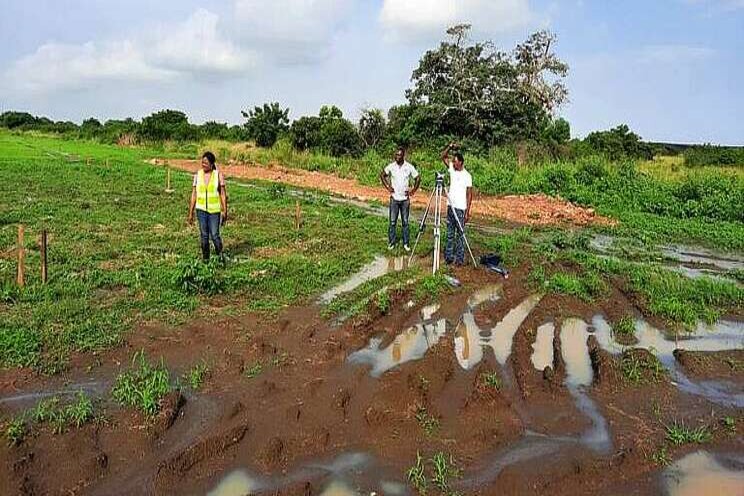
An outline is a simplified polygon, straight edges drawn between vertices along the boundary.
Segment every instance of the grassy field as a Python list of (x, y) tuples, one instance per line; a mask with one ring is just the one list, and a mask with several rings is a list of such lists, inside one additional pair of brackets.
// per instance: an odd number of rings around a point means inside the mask
[[(358, 268), (371, 254), (384, 248), (384, 221), (364, 214), (353, 208), (326, 205), (323, 199), (302, 201), (303, 224), (300, 230), (294, 230), (295, 201), (280, 188), (265, 190), (235, 186), (230, 190), (231, 220), (222, 233), (230, 261), (226, 269), (195, 263), (199, 255), (197, 227), (186, 227), (187, 202), (191, 191), (191, 177), (185, 174), (173, 174), (173, 194), (164, 193), (165, 170), (144, 163), (141, 159), (155, 155), (153, 150), (120, 148), (87, 143), (0, 133), (0, 164), (5, 176), (19, 178), (17, 187), (7, 189), (1, 200), (0, 249), (0, 366), (35, 366), (53, 370), (73, 351), (90, 351), (113, 345), (136, 323), (147, 321), (179, 322), (191, 315), (200, 303), (217, 298), (222, 312), (272, 311), (314, 294)], [(20, 291), (14, 284), (16, 267), (14, 247), (19, 223), (25, 224), (27, 286)], [(38, 238), (42, 228), (49, 231), (49, 285), (41, 285)], [(209, 288), (199, 284), (204, 279), (218, 281)], [(69, 156), (92, 157), (90, 165), (86, 160), (69, 160)], [(220, 293), (212, 297), (201, 292)]]
[[(385, 250), (385, 221), (355, 208), (329, 204), (324, 196), (303, 196), (301, 201), (303, 225), (295, 230), (295, 198), (281, 185), (257, 187), (230, 182), (230, 222), (222, 232), (229, 261), (226, 267), (199, 262), (198, 230), (185, 224), (192, 177), (185, 173), (173, 173), (173, 194), (164, 192), (166, 170), (144, 162), (155, 156), (198, 156), (198, 147), (126, 148), (26, 134), (0, 133), (0, 166), (6, 177), (15, 178), (19, 186), (8, 188), (0, 203), (0, 367), (28, 366), (50, 373), (60, 370), (73, 352), (89, 352), (115, 346), (127, 332), (144, 322), (176, 324), (190, 317), (219, 313), (271, 312), (314, 296)], [(526, 227), (503, 237), (471, 233), (476, 251), (499, 251), (511, 266), (530, 264), (529, 282), (538, 290), (568, 295), (590, 302), (606, 297), (612, 280), (620, 280), (652, 315), (692, 327), (698, 320), (711, 321), (728, 310), (740, 313), (744, 302), (743, 286), (709, 279), (691, 280), (657, 266), (602, 260), (587, 249), (588, 231), (571, 233), (558, 229), (537, 231)], [(619, 231), (641, 244), (665, 237), (697, 240), (716, 234), (721, 245), (739, 247), (744, 241), (742, 223), (678, 218), (629, 211)], [(383, 311), (390, 302), (387, 294), (378, 293), (385, 277), (342, 299), (328, 311), (339, 315), (357, 312), (372, 301)], [(17, 224), (26, 225), (27, 285), (21, 290), (14, 284)], [(40, 284), (39, 234), (43, 228), (49, 231), (49, 285)], [(416, 295), (423, 299), (439, 291), (440, 280), (420, 284), (430, 295)], [(252, 153), (276, 153), (241, 145)], [(347, 161), (348, 167), (361, 167), (362, 162)], [(364, 174), (378, 171), (370, 162)], [(532, 176), (520, 169), (521, 181)], [(258, 155), (262, 162), (272, 157)], [(633, 221), (640, 227), (632, 233)]]
[[(686, 167), (681, 164), (682, 157), (661, 157), (657, 160), (637, 164), (632, 162), (612, 163), (601, 157), (585, 157), (573, 162), (551, 162), (520, 167), (513, 152), (503, 149), (495, 149), (487, 156), (466, 156), (466, 165), (474, 177), (477, 190), (491, 194), (528, 194), (541, 192), (551, 195), (558, 195), (575, 203), (595, 208), (599, 213), (622, 221), (618, 227), (605, 230), (610, 233), (639, 239), (646, 243), (691, 242), (725, 250), (744, 251), (744, 167)], [(218, 141), (208, 141), (199, 145), (199, 149), (215, 149), (219, 157), (263, 164), (276, 163), (289, 167), (327, 172), (359, 180), (362, 184), (377, 185), (380, 169), (392, 159), (372, 149), (359, 158), (336, 158), (321, 154), (296, 151), (288, 141), (280, 140), (270, 149)], [(424, 150), (412, 150), (408, 159), (422, 171), (423, 188), (433, 187), (434, 171), (442, 168), (437, 152)]]

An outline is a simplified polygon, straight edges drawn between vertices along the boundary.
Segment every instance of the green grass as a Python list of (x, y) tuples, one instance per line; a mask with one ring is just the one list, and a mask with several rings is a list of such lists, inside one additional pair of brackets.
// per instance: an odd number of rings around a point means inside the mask
[(170, 375), (162, 360), (160, 364), (154, 365), (148, 362), (143, 352), (139, 352), (134, 355), (131, 370), (118, 375), (112, 392), (115, 401), (124, 406), (134, 407), (149, 416), (155, 415), (160, 410), (160, 400), (171, 391), (170, 380)]
[[(173, 194), (164, 194), (165, 170), (142, 162), (155, 154), (155, 150), (101, 145), (86, 141), (66, 140), (0, 131), (0, 169), (7, 175), (23, 177), (23, 188), (8, 188), (0, 198), (0, 253), (14, 250), (18, 223), (26, 224), (26, 288), (15, 288), (16, 262), (12, 256), (0, 257), (0, 367), (33, 367), (50, 373), (62, 369), (71, 352), (92, 352), (118, 345), (126, 333), (141, 323), (155, 321), (174, 326), (196, 315), (214, 298), (225, 298), (224, 313), (234, 310), (272, 313), (317, 294), (355, 271), (385, 246), (385, 222), (352, 207), (328, 205), (323, 199), (302, 198), (303, 227), (294, 230), (295, 199), (286, 194), (228, 184), (231, 220), (221, 233), (230, 262), (224, 267), (199, 264), (198, 231), (184, 222), (191, 188), (191, 176), (174, 172), (172, 179)], [(49, 283), (41, 286), (38, 238), (42, 229), (49, 230)], [(66, 154), (92, 157), (92, 162), (69, 160)]]
[(415, 417), (417, 421), (424, 432), (428, 437), (432, 437), (440, 428), (440, 424), (439, 419), (435, 416), (429, 413), (425, 407), (419, 407), (416, 412)]
[(607, 284), (596, 271), (589, 270), (576, 273), (559, 272), (554, 272), (549, 275), (546, 274), (546, 269), (542, 266), (538, 265), (533, 267), (529, 275), (529, 281), (539, 290), (551, 293), (573, 296), (577, 297), (586, 302), (591, 302), (607, 293)]
[(621, 372), (626, 382), (637, 385), (649, 383), (658, 383), (665, 375), (665, 370), (657, 357), (650, 353), (640, 353), (636, 350), (631, 349), (623, 352), (620, 361)]
[(195, 365), (185, 373), (182, 378), (183, 382), (189, 386), (194, 391), (199, 390), (202, 386), (209, 373), (209, 368), (205, 361)]
[(668, 450), (666, 446), (661, 446), (658, 450), (651, 454), (651, 458), (654, 463), (659, 466), (664, 467), (668, 466), (671, 462), (671, 459), (668, 453)]
[(435, 453), (432, 457), (427, 460), (417, 450), (416, 460), (406, 473), (408, 482), (412, 485), (417, 492), (422, 495), (426, 494), (430, 484), (436, 489), (439, 494), (450, 496), (454, 496), (459, 494), (451, 490), (452, 480), (461, 477), (461, 471), (458, 467), (452, 455), (442, 452)]
[(244, 376), (249, 379), (253, 379), (259, 375), (263, 372), (263, 364), (259, 361), (246, 368), (244, 372)]
[(24, 417), (17, 417), (8, 422), (4, 430), (4, 434), (10, 446), (18, 446), (24, 441), (28, 433), (26, 423)]
[(616, 336), (624, 338), (630, 338), (634, 337), (635, 333), (635, 322), (632, 316), (626, 315), (611, 324), (611, 332)]
[(681, 422), (675, 422), (670, 425), (666, 426), (666, 440), (672, 444), (677, 446), (685, 444), (702, 444), (711, 440), (712, 435), (709, 429), (705, 426), (700, 426), (696, 428), (692, 428)]
[(428, 483), (425, 471), (426, 471), (426, 465), (424, 459), (418, 451), (417, 451), (415, 464), (411, 466), (407, 472), (407, 479), (412, 486), (422, 495), (426, 494), (427, 487)]

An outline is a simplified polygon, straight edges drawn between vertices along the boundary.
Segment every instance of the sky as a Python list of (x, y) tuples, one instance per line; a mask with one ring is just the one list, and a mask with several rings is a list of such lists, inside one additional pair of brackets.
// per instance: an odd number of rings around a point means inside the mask
[(241, 111), (274, 100), (290, 108), (290, 116), (316, 115), (321, 105), (336, 104), (353, 120), (364, 107), (387, 108), (405, 102), (404, 92), (423, 52), (437, 47), (447, 26), (460, 22), (472, 23), (475, 40), (492, 40), (499, 49), (509, 51), (536, 29), (549, 29), (557, 35), (556, 54), (568, 64), (569, 101), (556, 112), (570, 122), (573, 136), (582, 137), (592, 131), (626, 123), (646, 140), (690, 143), (695, 141), (744, 146), (744, 0), (628, 0), (621, 2), (581, 0), (141, 0), (0, 0), (0, 111), (19, 110), (60, 120), (139, 118), (164, 108), (183, 110), (195, 124), (210, 120), (242, 123)]

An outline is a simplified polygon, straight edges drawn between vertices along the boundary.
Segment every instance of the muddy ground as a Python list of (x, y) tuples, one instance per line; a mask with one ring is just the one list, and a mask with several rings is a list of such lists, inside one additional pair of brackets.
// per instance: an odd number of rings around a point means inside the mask
[[(569, 297), (531, 295), (524, 270), (516, 270), (508, 280), (468, 267), (456, 271), (463, 284), (422, 314), (423, 302), (411, 306), (412, 291), (396, 293), (387, 316), (377, 313), (336, 324), (322, 316), (318, 304), (289, 308), (276, 317), (218, 317), (175, 328), (148, 326), (132, 331), (124, 347), (94, 356), (75, 356), (69, 371), (58, 377), (41, 377), (28, 370), (0, 371), (0, 414), (4, 419), (36, 404), (40, 393), (68, 392), (83, 388), (97, 398), (104, 419), (57, 436), (42, 428), (17, 447), (0, 447), (0, 486), (2, 494), (206, 494), (231, 474), (263, 494), (344, 494), (350, 488), (363, 494), (412, 494), (405, 475), (418, 453), (427, 458), (440, 451), (449, 454), (462, 471), (451, 480), (451, 490), (464, 494), (539, 494), (543, 495), (664, 494), (661, 465), (653, 455), (665, 449), (670, 461), (702, 448), (740, 460), (744, 454), (744, 377), (740, 368), (744, 360), (741, 316), (729, 316), (739, 331), (733, 350), (677, 353), (674, 369), (658, 382), (631, 385), (622, 376), (619, 356), (602, 348), (598, 314), (610, 321), (637, 308), (617, 289), (597, 307)], [(113, 403), (109, 391), (117, 374), (128, 367), (137, 350), (163, 359), (176, 377), (204, 359), (210, 366), (209, 376), (200, 391), (184, 391), (185, 404), (174, 395), (155, 421)], [(707, 428), (713, 437), (703, 445), (665, 443), (665, 426), (675, 421)], [(532, 361), (539, 328), (548, 322), (555, 326), (547, 335), (552, 353), (549, 367), (541, 371)], [(725, 388), (724, 396), (711, 396), (678, 387), (680, 378)], [(438, 426), (426, 433), (420, 413), (437, 420)], [(251, 379), (244, 373), (260, 360), (264, 371)], [(505, 346), (497, 344), (499, 332), (515, 333)], [(498, 388), (483, 380), (490, 371), (498, 374)], [(370, 373), (375, 367), (369, 356), (381, 358), (379, 375)], [(726, 416), (738, 419), (733, 429), (721, 423)], [(580, 339), (569, 342), (569, 321)], [(415, 351), (424, 342), (423, 354)]]

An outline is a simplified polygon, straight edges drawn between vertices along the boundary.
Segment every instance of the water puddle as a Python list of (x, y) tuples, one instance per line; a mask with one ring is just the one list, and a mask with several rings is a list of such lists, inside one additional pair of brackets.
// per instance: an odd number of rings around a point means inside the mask
[(724, 467), (714, 456), (705, 451), (699, 451), (688, 455), (673, 464), (663, 472), (662, 477), (664, 488), (669, 496), (744, 496), (744, 466), (740, 459), (730, 464), (736, 468)]
[(340, 284), (323, 293), (318, 299), (319, 303), (326, 304), (330, 302), (339, 295), (350, 292), (367, 282), (385, 275), (389, 273), (402, 271), (408, 267), (408, 257), (402, 256), (391, 258), (378, 255), (373, 261), (363, 267), (356, 273)]
[(381, 491), (383, 494), (397, 496), (408, 494), (407, 486), (399, 482), (384, 478), (385, 474), (394, 473), (382, 466), (370, 455), (363, 453), (344, 453), (327, 463), (312, 462), (300, 466), (290, 472), (278, 475), (257, 476), (244, 469), (233, 470), (221, 479), (211, 491), (206, 494), (210, 496), (244, 496), (262, 493), (281, 493), (292, 485), (316, 480), (322, 488), (320, 496), (353, 496)]
[(562, 357), (565, 363), (567, 377), (565, 382), (570, 386), (587, 386), (591, 384), (593, 375), (587, 344), (587, 340), (589, 335), (587, 323), (580, 319), (570, 318), (563, 322), (560, 335)]
[(667, 258), (683, 263), (705, 264), (716, 267), (724, 271), (744, 269), (744, 258), (731, 253), (724, 253), (699, 247), (692, 247), (681, 245), (670, 245), (661, 247), (661, 252)]
[(569, 385), (568, 389), (573, 398), (577, 407), (592, 422), (592, 427), (580, 435), (579, 442), (599, 453), (606, 454), (611, 451), (612, 445), (607, 421), (599, 411), (595, 402), (580, 388)]
[(261, 490), (263, 486), (258, 480), (251, 477), (248, 473), (242, 470), (236, 470), (230, 473), (212, 490), (207, 493), (207, 496), (246, 496), (254, 494)]
[[(704, 397), (715, 403), (727, 406), (744, 407), (744, 391), (740, 391), (742, 386), (722, 381), (692, 381), (680, 370), (673, 355), (675, 349), (690, 351), (709, 352), (744, 349), (744, 324), (732, 321), (722, 320), (711, 326), (702, 323), (691, 333), (684, 332), (673, 335), (667, 335), (640, 318), (636, 323), (636, 335), (637, 343), (632, 347), (645, 349), (655, 354), (665, 368), (669, 371), (673, 384), (686, 393)], [(593, 318), (592, 322), (599, 345), (608, 352), (618, 355), (625, 348), (614, 340), (609, 324), (600, 314)]]
[(371, 339), (367, 347), (353, 353), (347, 359), (349, 363), (367, 365), (371, 366), (370, 374), (374, 377), (379, 377), (385, 372), (403, 363), (422, 358), (429, 349), (437, 344), (446, 332), (446, 319), (440, 319), (436, 322), (420, 323), (406, 330), (395, 338), (391, 344), (384, 348), (380, 348), (383, 339), (377, 338)]
[(541, 295), (532, 295), (526, 299), (516, 307), (509, 311), (507, 314), (486, 336), (482, 337), (482, 345), (487, 346), (492, 348), (498, 362), (503, 366), (511, 353), (513, 339), (518, 329), (527, 317), (537, 305), (541, 299)]
[(533, 353), (531, 357), (531, 361), (536, 369), (542, 371), (548, 366), (553, 366), (554, 356), (554, 352), (553, 343), (555, 327), (553, 323), (547, 323), (538, 327), (536, 333), (536, 339), (533, 345)]
[(0, 398), (0, 405), (8, 405), (18, 409), (28, 405), (34, 404), (42, 399), (53, 397), (66, 397), (73, 396), (82, 391), (90, 396), (100, 396), (109, 391), (110, 387), (108, 383), (97, 381), (82, 382), (70, 384), (63, 389), (32, 392), (26, 392)]

